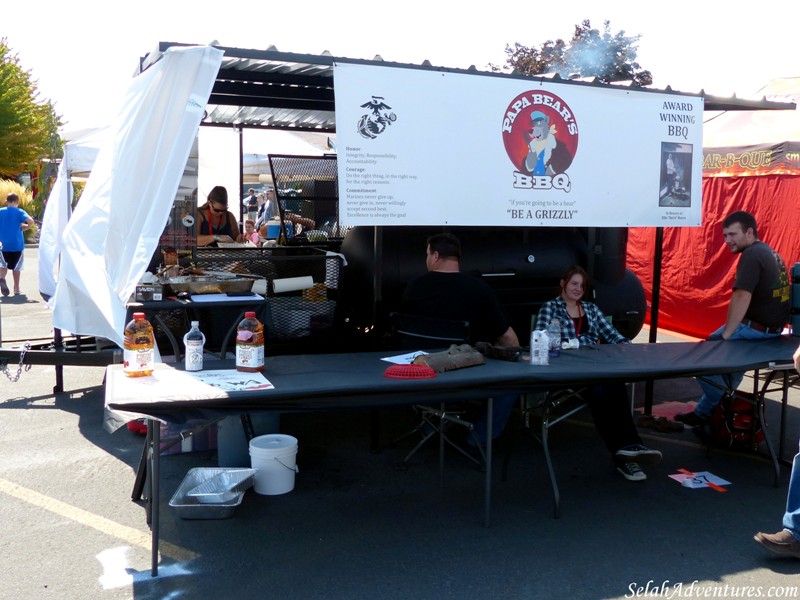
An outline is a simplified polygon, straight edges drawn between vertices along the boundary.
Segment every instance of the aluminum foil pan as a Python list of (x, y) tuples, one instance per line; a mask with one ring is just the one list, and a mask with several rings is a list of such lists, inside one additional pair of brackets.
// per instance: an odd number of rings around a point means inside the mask
[(223, 294), (231, 292), (235, 293), (250, 292), (254, 282), (254, 278), (224, 278), (205, 275), (187, 275), (170, 278), (162, 281), (164, 292), (167, 296), (174, 296), (180, 293), (187, 292), (191, 294)]
[[(224, 472), (233, 470), (241, 471), (246, 469), (206, 468), (192, 468), (188, 472), (181, 484), (169, 502), (169, 507), (182, 519), (222, 519), (231, 517), (235, 510), (241, 503), (246, 489), (252, 485), (252, 477), (245, 479), (238, 485), (231, 490), (222, 494), (218, 502), (202, 502), (196, 497), (189, 495), (189, 491), (193, 490), (205, 482)], [(246, 471), (253, 471), (251, 468)]]
[(205, 480), (187, 492), (187, 496), (195, 498), (202, 503), (224, 502), (232, 499), (232, 494), (244, 491), (253, 485), (254, 476), (257, 469), (226, 469)]

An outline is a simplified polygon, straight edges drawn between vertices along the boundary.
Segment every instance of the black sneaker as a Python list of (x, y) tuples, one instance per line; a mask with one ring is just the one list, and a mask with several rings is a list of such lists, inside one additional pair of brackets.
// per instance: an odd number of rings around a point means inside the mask
[(0, 293), (1, 291), (3, 296), (9, 296), (10, 292), (10, 291), (6, 282), (5, 278), (0, 278)]
[(615, 458), (625, 461), (629, 461), (634, 462), (640, 465), (651, 465), (660, 462), (662, 458), (662, 454), (660, 451), (648, 448), (641, 444), (635, 444), (619, 449), (615, 454)]
[(691, 412), (675, 414), (674, 420), (683, 423), (688, 426), (693, 427), (701, 427), (705, 425), (706, 419), (700, 416), (696, 412), (692, 411)]
[(630, 481), (643, 481), (648, 478), (637, 462), (621, 462), (621, 461), (616, 464), (617, 471), (626, 479)]

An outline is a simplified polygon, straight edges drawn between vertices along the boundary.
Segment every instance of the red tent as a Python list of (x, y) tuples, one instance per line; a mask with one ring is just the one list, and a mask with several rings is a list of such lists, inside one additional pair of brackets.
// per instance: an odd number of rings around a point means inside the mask
[[(759, 237), (779, 252), (789, 269), (800, 260), (800, 110), (788, 111), (746, 111), (728, 112), (709, 118), (704, 125), (703, 211), (703, 225), (696, 228), (664, 228), (658, 327), (698, 337), (704, 337), (724, 323), (738, 256), (732, 254), (722, 242), (721, 222), (731, 211), (744, 210), (755, 215)], [(628, 266), (642, 281), (649, 306), (652, 301), (653, 276), (656, 232), (654, 228), (630, 228), (627, 251)], [(800, 77), (774, 80), (760, 92), (769, 100), (793, 101), (800, 104)]]

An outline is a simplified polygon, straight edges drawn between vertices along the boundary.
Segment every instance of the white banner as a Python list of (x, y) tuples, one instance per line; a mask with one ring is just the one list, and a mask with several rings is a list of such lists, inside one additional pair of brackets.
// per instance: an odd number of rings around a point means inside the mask
[(346, 225), (565, 226), (698, 226), (701, 222), (702, 131), (703, 98), (612, 87), (536, 81), (486, 75), (441, 72), (432, 70), (338, 63), (334, 67), (341, 223)]

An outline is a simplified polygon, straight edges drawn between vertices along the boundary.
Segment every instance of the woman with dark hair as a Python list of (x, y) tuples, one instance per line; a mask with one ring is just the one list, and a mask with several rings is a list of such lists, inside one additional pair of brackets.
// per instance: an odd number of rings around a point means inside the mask
[[(581, 397), (586, 401), (591, 411), (596, 429), (610, 452), (617, 471), (629, 481), (642, 481), (647, 478), (640, 466), (655, 464), (661, 460), (661, 452), (645, 447), (634, 424), (624, 383), (610, 383), (588, 387), (580, 392)], [(596, 304), (582, 300), (590, 281), (587, 272), (579, 266), (571, 266), (559, 281), (560, 291), (559, 296), (545, 303), (539, 311), (535, 328), (545, 331), (553, 319), (557, 319), (561, 327), (562, 339), (577, 339), (580, 345), (595, 345), (601, 342), (617, 344), (631, 342), (610, 324)]]
[(241, 242), (243, 237), (239, 230), (238, 223), (235, 216), (227, 210), (228, 204), (228, 194), (226, 188), (222, 186), (215, 186), (209, 193), (207, 203), (198, 208), (198, 227), (197, 246), (212, 246), (219, 242)]

